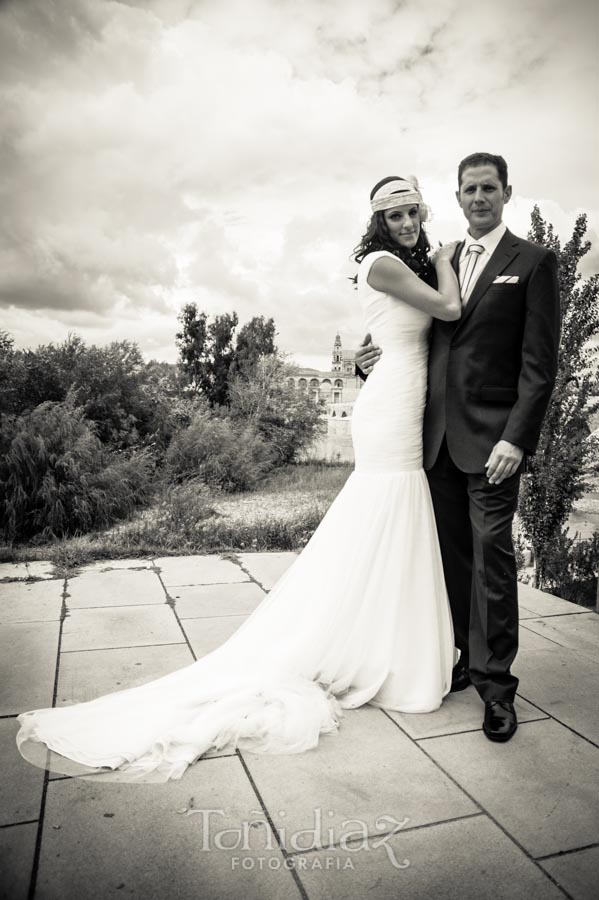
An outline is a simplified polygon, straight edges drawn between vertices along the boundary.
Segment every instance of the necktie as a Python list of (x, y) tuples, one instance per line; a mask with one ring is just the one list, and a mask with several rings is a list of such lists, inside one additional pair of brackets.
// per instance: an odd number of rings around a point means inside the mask
[(469, 296), (474, 285), (473, 275), (477, 265), (480, 254), (485, 250), (483, 244), (471, 243), (468, 249), (462, 274), (460, 289), (463, 306), (467, 303)]

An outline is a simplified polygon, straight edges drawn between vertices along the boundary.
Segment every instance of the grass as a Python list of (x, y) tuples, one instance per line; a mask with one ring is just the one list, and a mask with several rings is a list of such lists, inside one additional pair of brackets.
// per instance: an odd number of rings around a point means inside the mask
[(349, 464), (333, 466), (321, 463), (307, 463), (274, 470), (250, 493), (228, 494), (195, 482), (161, 488), (155, 503), (123, 522), (108, 529), (50, 543), (26, 544), (0, 548), (0, 561), (20, 562), (43, 559), (52, 561), (58, 573), (65, 573), (76, 567), (95, 560), (235, 551), (296, 550), (305, 545), (352, 470)]

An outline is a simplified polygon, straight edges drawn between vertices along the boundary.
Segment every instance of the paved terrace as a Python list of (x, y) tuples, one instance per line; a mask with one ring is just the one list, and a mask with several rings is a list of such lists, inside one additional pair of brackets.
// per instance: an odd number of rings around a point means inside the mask
[[(0, 844), (5, 898), (11, 898), (191, 898), (350, 900), (401, 898), (468, 900), (595, 898), (599, 863), (599, 618), (595, 613), (527, 587), (521, 587), (521, 649), (517, 662), (519, 731), (508, 745), (491, 744), (481, 732), (482, 706), (473, 688), (449, 697), (435, 714), (407, 716), (367, 707), (346, 712), (338, 736), (323, 736), (317, 749), (299, 756), (269, 757), (245, 753), (213, 753), (201, 759), (178, 783), (133, 785), (53, 775), (26, 764), (15, 749), (16, 714), (28, 709), (82, 701), (166, 674), (215, 648), (235, 630), (294, 558), (294, 554), (247, 554), (228, 559), (213, 556), (101, 562), (89, 566), (66, 581), (54, 579), (49, 563), (0, 565), (1, 651), (5, 672), (1, 687), (2, 790)], [(195, 810), (213, 810), (207, 830)]]

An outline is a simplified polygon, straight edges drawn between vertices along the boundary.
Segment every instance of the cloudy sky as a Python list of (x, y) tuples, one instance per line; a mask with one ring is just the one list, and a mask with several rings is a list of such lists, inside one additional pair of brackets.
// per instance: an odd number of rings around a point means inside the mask
[[(72, 331), (97, 344), (124, 338), (136, 340), (147, 357), (174, 361), (178, 310), (191, 299), (210, 314), (236, 310), (242, 322), (259, 314), (276, 318), (279, 346), (306, 364), (325, 364), (336, 329), (352, 347), (363, 331), (348, 277), (356, 270), (349, 257), (368, 219), (369, 188), (382, 176), (416, 174), (435, 216), (428, 230), (435, 241), (459, 238), (465, 224), (454, 197), (456, 168), (461, 157), (477, 149), (503, 154), (508, 160), (514, 196), (504, 215), (509, 228), (525, 236), (534, 202), (566, 240), (578, 211), (588, 212), (595, 242), (599, 209), (598, 14), (595, 0), (295, 0), (0, 0), (0, 327), (12, 333), (19, 347), (62, 340)], [(598, 240), (584, 270), (599, 271)]]

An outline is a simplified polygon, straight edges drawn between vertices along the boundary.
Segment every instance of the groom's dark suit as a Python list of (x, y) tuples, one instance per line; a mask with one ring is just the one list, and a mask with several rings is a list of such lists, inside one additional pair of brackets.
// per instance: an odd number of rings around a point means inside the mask
[[(524, 449), (526, 455), (535, 452), (543, 419), (556, 377), (560, 319), (556, 256), (551, 250), (521, 239), (506, 231), (477, 281), (460, 320), (449, 322), (434, 320), (429, 359), (428, 394), (424, 420), (424, 460), (433, 499), (456, 638), (464, 662), (483, 700), (513, 700), (518, 680), (509, 670), (518, 648), (518, 616), (516, 570), (511, 532), (522, 468), (499, 484), (489, 484), (484, 468), (495, 444), (503, 439)], [(458, 246), (453, 264), (456, 271), (462, 246)]]

